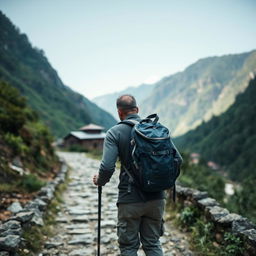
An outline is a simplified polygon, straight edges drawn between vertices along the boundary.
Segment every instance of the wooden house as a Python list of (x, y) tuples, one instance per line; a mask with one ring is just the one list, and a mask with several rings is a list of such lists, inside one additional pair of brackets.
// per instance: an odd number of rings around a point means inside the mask
[(71, 131), (68, 135), (64, 137), (63, 144), (64, 147), (69, 147), (78, 145), (85, 149), (86, 150), (102, 150), (103, 148), (103, 144), (106, 134), (104, 131), (103, 133), (104, 127), (99, 126), (94, 124), (90, 124), (80, 128), (78, 131)]

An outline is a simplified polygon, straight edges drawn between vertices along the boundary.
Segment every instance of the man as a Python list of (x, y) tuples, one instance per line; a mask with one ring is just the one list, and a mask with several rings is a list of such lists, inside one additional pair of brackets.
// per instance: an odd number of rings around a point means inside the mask
[[(128, 189), (129, 184), (129, 175), (124, 171), (124, 166), (129, 166), (132, 160), (130, 148), (131, 131), (132, 127), (126, 124), (120, 123), (111, 128), (107, 133), (104, 143), (103, 156), (98, 175), (93, 176), (93, 181), (95, 185), (103, 186), (109, 181), (115, 169), (115, 165), (118, 156), (121, 162), (121, 171), (119, 177), (120, 181), (118, 186), (119, 192), (117, 204), (118, 208), (118, 221), (117, 228), (118, 240), (121, 253), (121, 256), (137, 256), (137, 252), (141, 243), (146, 256), (163, 256), (163, 254), (159, 239), (163, 232), (163, 216), (165, 204), (165, 199), (164, 191), (149, 193), (140, 191), (138, 187), (132, 184), (132, 188)], [(122, 95), (117, 100), (117, 108), (119, 117), (121, 121), (126, 120), (134, 120), (141, 121), (138, 114), (139, 110), (134, 97), (130, 95)], [(181, 163), (181, 155), (177, 153), (178, 162)]]

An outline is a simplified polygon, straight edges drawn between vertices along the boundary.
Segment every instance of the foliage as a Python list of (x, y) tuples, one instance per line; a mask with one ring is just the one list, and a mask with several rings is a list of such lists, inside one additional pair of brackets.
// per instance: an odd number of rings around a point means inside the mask
[[(53, 139), (46, 126), (41, 123), (37, 114), (28, 107), (25, 98), (21, 97), (17, 89), (4, 82), (0, 82), (0, 182), (4, 184), (8, 184), (8, 186), (1, 186), (1, 191), (9, 192), (13, 191), (33, 192), (39, 190), (44, 184), (44, 179), (54, 176), (54, 171), (58, 164), (58, 160), (51, 145)], [(19, 162), (21, 169), (27, 173), (26, 175), (21, 175), (11, 169), (10, 164), (15, 160)]]
[[(240, 183), (240, 184), (234, 195), (228, 198), (227, 208), (242, 215), (247, 217), (256, 222), (256, 196), (255, 192), (256, 172), (255, 173), (256, 160), (255, 156), (256, 152), (256, 117), (255, 113), (256, 105), (256, 79), (250, 81), (248, 86), (244, 93), (240, 94), (233, 105), (229, 109), (229, 110), (220, 116), (212, 118), (209, 122), (203, 124), (196, 129), (179, 138), (175, 141), (178, 147), (194, 152), (198, 152), (205, 158), (216, 162), (224, 166), (231, 178)], [(181, 179), (185, 184), (194, 186), (191, 175), (194, 175), (192, 170), (188, 178), (185, 177)], [(217, 187), (219, 186), (217, 181), (213, 186)], [(211, 182), (207, 185), (211, 186)]]
[(41, 187), (45, 185), (45, 184), (46, 183), (41, 180), (36, 176), (32, 174), (29, 174), (27, 175), (23, 178), (21, 183), (22, 187), (24, 187), (25, 190), (29, 192), (33, 192), (38, 191)]
[(243, 255), (244, 250), (243, 245), (243, 243), (240, 238), (233, 234), (228, 232), (227, 231), (224, 235), (224, 245), (225, 245), (223, 249), (224, 249), (221, 253), (221, 255), (226, 256), (236, 256)]
[(194, 243), (194, 247), (205, 255), (210, 255), (214, 252), (216, 252), (219, 250), (213, 246), (214, 236), (214, 227), (212, 223), (207, 222), (201, 217), (202, 218), (198, 218), (192, 228), (192, 239)]
[(225, 194), (224, 190), (225, 186), (225, 182), (223, 177), (219, 174), (209, 168), (203, 160), (201, 160), (198, 164), (194, 164), (190, 163), (190, 159), (189, 154), (185, 153), (182, 154), (183, 158), (183, 163), (181, 169), (181, 174), (179, 178), (179, 183), (180, 181), (181, 185), (198, 189), (202, 191), (207, 191), (209, 195), (221, 202), (222, 202)]
[(25, 99), (21, 97), (19, 97), (19, 95), (18, 91), (13, 88), (10, 88), (7, 83), (1, 83), (0, 90), (1, 99), (0, 104), (0, 127), (2, 131), (11, 133), (16, 134), (19, 130), (24, 124), (26, 116), (26, 113), (23, 111), (25, 107)]
[(256, 210), (255, 212), (256, 206), (256, 195), (255, 191), (256, 177), (247, 177), (249, 178), (245, 179), (235, 191), (234, 195), (230, 196), (226, 205), (231, 211), (236, 212), (242, 215), (247, 217), (255, 223), (256, 223)]
[(243, 255), (244, 249), (244, 245), (242, 240), (234, 234), (227, 232), (223, 234), (224, 239), (218, 243), (216, 242), (215, 235), (215, 227), (213, 223), (208, 221), (204, 216), (199, 210), (199, 209), (193, 206), (185, 206), (180, 203), (172, 203), (170, 200), (167, 205), (167, 217), (170, 213), (172, 216), (172, 222), (176, 224), (179, 228), (182, 227), (183, 231), (186, 230), (190, 235), (191, 245), (196, 255), (209, 256), (219, 255), (226, 256), (236, 256)]
[[(0, 79), (10, 83), (19, 90), (19, 92), (26, 96), (29, 104), (39, 115), (55, 136), (62, 137), (70, 131), (78, 128), (88, 123), (93, 123), (101, 125), (108, 128), (116, 123), (115, 119), (108, 113), (81, 95), (73, 91), (62, 83), (57, 73), (50, 65), (42, 50), (32, 47), (25, 34), (21, 34), (18, 30), (4, 14), (0, 11), (0, 75)], [(20, 122), (15, 122), (17, 126), (22, 126), (23, 120), (21, 115)]]
[(196, 213), (194, 208), (189, 207), (185, 207), (181, 212), (179, 217), (182, 224), (186, 226), (189, 226), (193, 224), (196, 220)]
[(241, 181), (246, 177), (253, 175), (256, 175), (255, 171), (256, 161), (255, 155), (256, 151), (256, 117), (255, 113), (256, 105), (256, 78), (249, 83), (249, 85), (245, 91), (236, 98), (235, 103), (223, 114), (221, 116), (212, 118), (209, 122), (203, 124), (196, 129), (176, 139), (176, 143), (181, 149), (199, 153), (206, 159), (211, 160), (225, 167), (229, 172), (231, 178), (237, 181)]
[(6, 144), (8, 147), (12, 148), (13, 154), (14, 155), (21, 155), (26, 153), (27, 151), (28, 153), (28, 148), (24, 143), (21, 137), (19, 136), (17, 136), (8, 132), (7, 133), (3, 135), (3, 140)]
[(150, 95), (145, 99), (140, 108), (143, 116), (153, 113), (158, 113), (160, 117), (160, 121), (169, 127), (174, 136), (182, 134), (196, 127), (204, 120), (209, 120), (214, 114), (218, 115), (224, 112), (235, 101), (235, 96), (246, 88), (248, 84), (248, 74), (255, 70), (256, 62), (256, 50), (250, 52), (239, 54), (233, 54), (222, 56), (205, 58), (199, 60), (188, 67), (184, 71), (165, 77), (155, 84), (155, 86)]

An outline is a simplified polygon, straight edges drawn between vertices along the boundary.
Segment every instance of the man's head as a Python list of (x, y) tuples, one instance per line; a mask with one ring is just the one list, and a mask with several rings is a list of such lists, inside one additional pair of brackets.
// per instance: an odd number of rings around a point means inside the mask
[(139, 110), (137, 106), (135, 98), (132, 95), (126, 94), (119, 97), (118, 98), (116, 102), (118, 113), (119, 117), (121, 121), (125, 119), (127, 115), (131, 114), (138, 113)]

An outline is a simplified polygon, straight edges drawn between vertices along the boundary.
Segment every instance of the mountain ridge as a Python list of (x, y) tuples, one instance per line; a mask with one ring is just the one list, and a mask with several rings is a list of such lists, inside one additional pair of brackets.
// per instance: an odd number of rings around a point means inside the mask
[[(154, 89), (148, 97), (144, 101), (141, 106), (142, 114), (146, 115), (150, 113), (157, 112), (160, 117), (162, 122), (166, 124), (171, 130), (175, 136), (182, 134), (189, 130), (194, 128), (204, 120), (209, 120), (213, 114), (216, 115), (223, 113), (234, 101), (235, 96), (244, 90), (248, 84), (250, 72), (256, 70), (256, 49), (249, 52), (240, 54), (230, 54), (219, 57), (217, 56), (204, 58), (187, 67), (184, 71), (165, 77), (156, 83)], [(146, 103), (151, 101), (151, 105)]]
[(256, 79), (254, 75), (254, 79), (250, 80), (249, 84), (243, 93), (238, 94), (234, 103), (229, 107), (227, 111), (218, 116), (214, 116), (207, 122), (203, 123), (195, 129), (190, 131), (182, 136), (176, 138), (175, 141), (176, 145), (182, 150), (187, 150), (191, 152), (195, 152), (200, 153), (203, 157), (209, 161), (213, 161), (219, 164), (229, 172), (231, 178), (237, 181), (239, 181), (252, 176), (256, 177), (255, 167), (256, 163), (255, 158), (256, 146), (256, 134), (255, 130), (256, 122), (255, 114), (256, 106)]
[(36, 111), (37, 111), (47, 126), (49, 126), (54, 135), (58, 137), (62, 137), (67, 134), (70, 130), (76, 129), (88, 123), (94, 123), (103, 126), (107, 129), (116, 123), (116, 120), (108, 113), (100, 108), (95, 104), (91, 102), (84, 96), (74, 91), (63, 83), (59, 77), (57, 72), (48, 61), (42, 50), (32, 46), (25, 34), (20, 33), (18, 28), (0, 11), (0, 25), (1, 23), (0, 34), (0, 80), (8, 82), (19, 90), (23, 96), (26, 96), (29, 105)]

